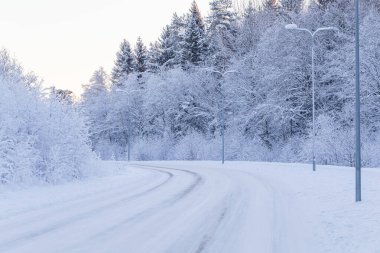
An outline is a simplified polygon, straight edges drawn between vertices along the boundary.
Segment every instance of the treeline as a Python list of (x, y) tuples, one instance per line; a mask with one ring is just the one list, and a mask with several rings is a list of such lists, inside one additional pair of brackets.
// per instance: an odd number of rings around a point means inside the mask
[[(354, 49), (354, 4), (352, 0), (321, 0), (307, 4), (300, 0), (270, 0), (257, 7), (251, 3), (238, 13), (233, 7), (231, 0), (211, 0), (209, 17), (203, 17), (194, 1), (191, 6), (189, 12), (182, 16), (174, 14), (171, 23), (164, 27), (160, 38), (147, 48), (140, 38), (133, 48), (127, 40), (123, 41), (116, 56), (115, 65), (110, 76), (101, 68), (94, 73), (82, 96), (81, 109), (87, 120), (93, 150), (104, 159), (127, 159), (128, 143), (132, 144), (132, 159), (220, 159), (220, 137), (223, 129), (226, 136), (226, 159), (280, 161), (309, 161), (311, 149), (310, 141), (312, 109), (311, 76), (311, 39), (309, 34), (285, 29), (285, 25), (291, 23), (313, 30), (323, 26), (335, 26), (339, 31), (320, 32), (316, 38), (316, 81), (317, 157), (319, 163), (353, 165), (353, 157)], [(380, 5), (376, 0), (362, 1), (361, 43), (362, 61), (363, 154), (366, 165), (379, 165), (379, 153), (380, 58)]]
[(83, 119), (72, 104), (69, 92), (55, 89), (41, 89), (41, 80), (31, 73), (25, 73), (20, 65), (10, 57), (7, 51), (1, 50), (0, 55), (0, 184), (34, 184), (43, 182), (48, 183), (58, 183), (82, 178), (88, 175), (89, 171), (88, 164), (95, 158), (89, 145), (88, 130)]

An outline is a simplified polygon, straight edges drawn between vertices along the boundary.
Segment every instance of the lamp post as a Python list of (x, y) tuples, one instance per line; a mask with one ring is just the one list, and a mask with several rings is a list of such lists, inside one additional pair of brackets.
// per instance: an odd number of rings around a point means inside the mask
[(311, 49), (312, 51), (311, 55), (312, 61), (312, 155), (313, 171), (316, 171), (316, 167), (315, 148), (315, 65), (314, 61), (315, 51), (315, 36), (318, 32), (323, 31), (339, 30), (337, 28), (333, 27), (323, 27), (319, 28), (313, 32), (311, 30), (304, 28), (300, 28), (295, 24), (289, 24), (285, 26), (286, 29), (291, 30), (305, 31), (306, 32), (311, 36), (312, 40), (312, 45)]
[(361, 140), (360, 117), (360, 49), (359, 45), (360, 33), (359, 35), (360, 29), (360, 23), (359, 25), (360, 17), (359, 13), (360, 9), (360, 0), (355, 0), (355, 16), (356, 22), (355, 27), (356, 31), (355, 38), (356, 45), (355, 46), (355, 66), (356, 70), (355, 101), (355, 133), (356, 131), (355, 138), (355, 142), (356, 150), (355, 155), (356, 189), (356, 202), (361, 202)]
[[(221, 118), (221, 125), (222, 145), (221, 154), (222, 160), (222, 164), (224, 164), (225, 160), (225, 136), (224, 132), (225, 126), (225, 102), (222, 85), (221, 84), (222, 98), (223, 102), (222, 100)], [(211, 72), (218, 74), (223, 78), (228, 74), (234, 73), (238, 73), (237, 72), (236, 70), (231, 70), (222, 72), (217, 70), (211, 69), (213, 70), (206, 69)]]

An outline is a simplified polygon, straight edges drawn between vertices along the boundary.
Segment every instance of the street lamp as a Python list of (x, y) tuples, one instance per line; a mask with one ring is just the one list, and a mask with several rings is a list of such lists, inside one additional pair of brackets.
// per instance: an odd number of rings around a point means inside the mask
[[(222, 164), (224, 164), (225, 160), (225, 136), (224, 132), (225, 124), (225, 103), (223, 91), (222, 86), (221, 84), (222, 100), (224, 101), (222, 101), (221, 118), (222, 127), (221, 125), (222, 144), (222, 148), (221, 152), (222, 160)], [(211, 69), (205, 69), (208, 71), (218, 74), (223, 78), (228, 74), (234, 73), (238, 73), (237, 72), (236, 70), (230, 70), (222, 72), (217, 70)]]
[(311, 53), (312, 59), (312, 153), (313, 171), (316, 171), (315, 147), (315, 69), (314, 71), (315, 65), (314, 61), (315, 51), (314, 49), (315, 45), (315, 36), (318, 32), (323, 31), (329, 31), (333, 30), (337, 31), (338, 29), (334, 27), (323, 27), (319, 28), (313, 32), (311, 30), (304, 28), (300, 28), (295, 24), (287, 24), (284, 29), (293, 30), (304, 31), (308, 33), (311, 36), (312, 40), (312, 55)]
[(355, 48), (356, 77), (355, 98), (356, 102), (355, 111), (355, 142), (356, 150), (355, 154), (356, 188), (356, 202), (361, 202), (361, 140), (360, 117), (360, 49), (359, 45), (360, 33), (359, 35), (360, 29), (360, 23), (359, 25), (360, 17), (359, 12), (360, 4), (360, 0), (355, 0), (355, 18), (356, 22), (355, 26), (356, 30), (355, 39), (356, 43)]

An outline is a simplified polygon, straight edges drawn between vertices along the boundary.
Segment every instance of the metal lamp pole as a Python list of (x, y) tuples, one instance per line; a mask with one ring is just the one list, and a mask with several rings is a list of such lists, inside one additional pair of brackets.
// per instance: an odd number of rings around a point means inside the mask
[[(221, 129), (222, 141), (222, 151), (221, 149), (222, 164), (224, 164), (225, 160), (225, 136), (224, 132), (225, 124), (225, 102), (223, 94), (222, 95), (223, 99), (223, 103), (221, 111), (221, 119), (222, 125)], [(211, 69), (213, 70), (208, 70), (208, 71), (219, 74), (222, 78), (226, 77), (224, 76), (231, 73), (237, 73), (237, 71), (233, 70), (231, 70), (223, 72), (217, 70)]]
[(356, 150), (355, 154), (356, 188), (356, 202), (361, 202), (361, 140), (360, 117), (360, 52), (359, 41), (360, 23), (359, 25), (360, 17), (359, 13), (360, 7), (360, 0), (355, 0), (355, 8), (356, 8), (355, 12), (356, 26), (355, 24), (356, 29), (355, 40), (356, 40), (355, 51), (356, 72), (355, 103), (356, 103), (355, 110), (355, 142)]
[(295, 24), (289, 24), (284, 27), (289, 30), (293, 30), (304, 31), (311, 35), (312, 41), (312, 45), (311, 49), (312, 51), (311, 55), (312, 61), (312, 155), (313, 171), (316, 171), (316, 166), (315, 147), (315, 64), (314, 60), (315, 56), (315, 36), (318, 32), (323, 31), (338, 30), (337, 28), (333, 27), (322, 27), (313, 32), (305, 28), (300, 28)]

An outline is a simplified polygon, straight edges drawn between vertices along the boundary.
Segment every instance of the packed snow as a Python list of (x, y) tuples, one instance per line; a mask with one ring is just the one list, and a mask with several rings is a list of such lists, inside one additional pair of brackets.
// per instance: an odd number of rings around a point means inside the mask
[(219, 162), (179, 162), (101, 162), (103, 166), (118, 172), (112, 175), (54, 186), (39, 186), (34, 188), (3, 191), (0, 195), (0, 251), (9, 253), (42, 252), (132, 252), (137, 253), (198, 252), (258, 252), (321, 253), (332, 252), (337, 253), (380, 252), (380, 242), (377, 237), (380, 231), (380, 203), (379, 190), (380, 170), (366, 168), (363, 172), (363, 203), (354, 203), (354, 169), (346, 167), (318, 166), (316, 172), (312, 172), (310, 165), (302, 164), (259, 163), (247, 162), (229, 162), (222, 166)]

